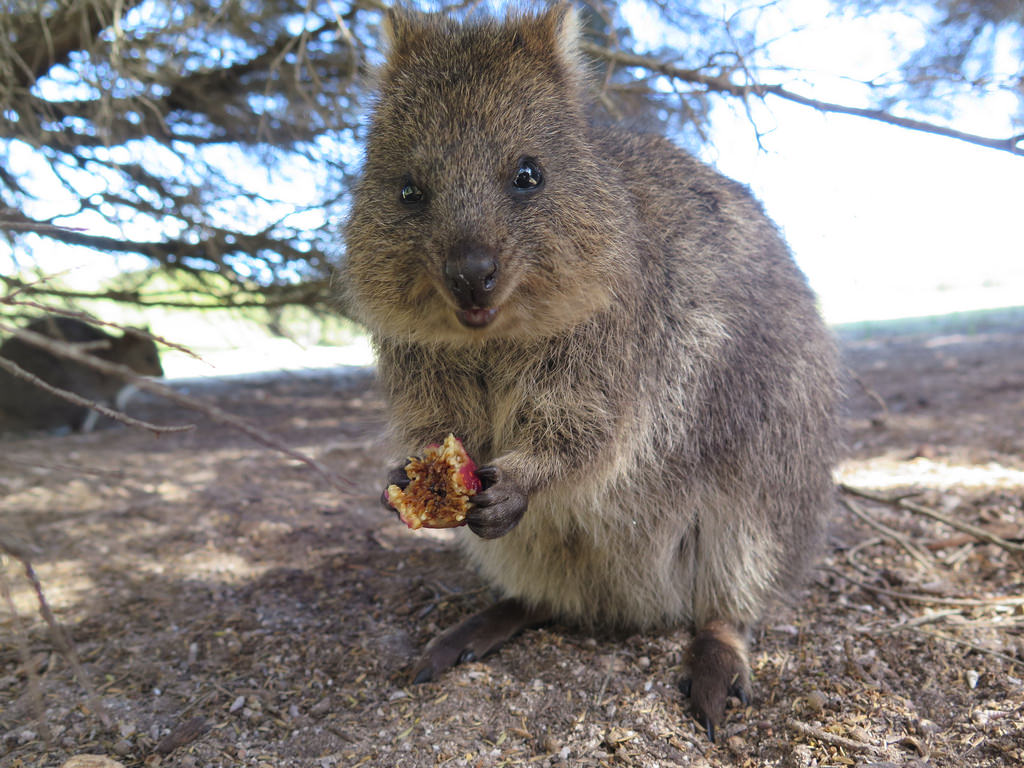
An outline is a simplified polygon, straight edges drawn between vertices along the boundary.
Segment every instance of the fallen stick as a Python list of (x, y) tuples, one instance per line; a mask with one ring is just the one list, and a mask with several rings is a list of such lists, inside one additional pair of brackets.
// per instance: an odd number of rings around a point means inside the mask
[(886, 537), (896, 542), (915, 560), (920, 564), (931, 570), (935, 567), (934, 557), (911, 542), (907, 536), (872, 518), (858, 505), (848, 498), (841, 497), (841, 501), (849, 510), (866, 523)]
[(879, 755), (882, 751), (879, 747), (866, 742), (858, 741), (829, 732), (821, 728), (788, 717), (785, 723), (790, 728), (802, 734), (832, 745), (859, 752), (869, 752)]
[(989, 607), (1003, 605), (1024, 605), (1024, 597), (997, 597), (984, 599), (970, 598), (953, 598), (901, 592), (871, 585), (854, 578), (835, 568), (825, 566), (820, 569), (837, 576), (865, 590), (905, 601), (926, 604), (973, 607)]
[(978, 526), (957, 520), (926, 506), (911, 501), (906, 497), (890, 498), (883, 495), (841, 484), (839, 489), (845, 493), (910, 511), (929, 517), (970, 535), (979, 540), (996, 545), (1012, 553), (1019, 554), (1024, 552), (1024, 545), (1009, 541)]

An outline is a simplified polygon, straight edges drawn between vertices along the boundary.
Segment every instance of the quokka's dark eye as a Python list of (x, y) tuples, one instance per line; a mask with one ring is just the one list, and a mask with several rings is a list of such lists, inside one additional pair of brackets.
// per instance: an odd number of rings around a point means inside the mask
[(410, 181), (406, 181), (400, 189), (400, 198), (403, 203), (408, 204), (414, 204), (422, 202), (425, 196), (421, 189)]
[(544, 178), (539, 165), (535, 159), (529, 157), (525, 157), (519, 160), (518, 166), (513, 178), (513, 185), (516, 189), (524, 191), (532, 191), (537, 189), (542, 186)]

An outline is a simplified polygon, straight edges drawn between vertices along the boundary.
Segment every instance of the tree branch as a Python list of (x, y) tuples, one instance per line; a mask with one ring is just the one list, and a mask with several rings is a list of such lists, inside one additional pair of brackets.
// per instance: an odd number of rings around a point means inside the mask
[(824, 112), (850, 115), (877, 121), (907, 129), (950, 138), (988, 148), (1008, 152), (1013, 155), (1024, 156), (1024, 134), (1003, 139), (982, 136), (923, 121), (893, 115), (885, 110), (855, 107), (817, 100), (792, 92), (780, 85), (754, 86), (754, 91), (759, 95), (770, 94)]
[(586, 54), (627, 66), (643, 68), (667, 77), (701, 85), (709, 92), (722, 93), (743, 99), (753, 95), (763, 98), (768, 94), (827, 113), (845, 114), (881, 122), (907, 129), (946, 137), (1019, 156), (1024, 156), (1024, 134), (1005, 138), (992, 138), (960, 131), (933, 123), (898, 116), (881, 109), (855, 107), (815, 99), (796, 93), (779, 84), (740, 85), (732, 81), (727, 74), (710, 75), (700, 70), (681, 68), (655, 58), (624, 51), (617, 51), (586, 41), (580, 45)]
[[(311, 264), (313, 253), (303, 253), (287, 240), (273, 238), (264, 233), (255, 235), (223, 229), (204, 222), (192, 225), (201, 227), (207, 236), (197, 244), (184, 242), (180, 240), (139, 242), (109, 236), (89, 234), (80, 230), (31, 219), (15, 209), (0, 208), (0, 228), (45, 235), (66, 243), (116, 253), (137, 253), (169, 268), (181, 270), (195, 274), (216, 272), (241, 290), (257, 293), (273, 290), (273, 286), (261, 286), (257, 289), (246, 287), (244, 278), (236, 273), (225, 261), (225, 257), (244, 252), (250, 259), (270, 261), (259, 256), (266, 249), (281, 257), (281, 263), (267, 264), (272, 269), (288, 263)], [(189, 267), (188, 261), (193, 259), (214, 265), (218, 269)]]
[[(16, 19), (23, 24), (16, 31), (12, 53), (25, 65), (19, 69), (18, 85), (27, 87), (44, 75), (56, 64), (66, 62), (72, 52), (90, 47), (96, 36), (111, 22), (114, 3), (83, 2), (61, 9), (47, 20), (41, 10), (31, 16), (33, 22), (38, 22), (38, 26), (23, 23), (28, 13)], [(122, 14), (141, 2), (141, 0), (127, 0), (116, 5)]]
[(0, 275), (0, 280), (7, 285), (9, 290), (23, 292), (27, 295), (47, 296), (64, 299), (103, 299), (145, 307), (161, 307), (204, 310), (217, 309), (240, 309), (255, 308), (267, 310), (297, 305), (312, 308), (331, 306), (329, 279), (316, 280), (295, 285), (266, 287), (246, 292), (240, 289), (228, 294), (182, 288), (175, 295), (191, 293), (205, 297), (200, 301), (190, 301), (182, 299), (161, 298), (159, 294), (145, 294), (138, 290), (75, 291), (59, 289), (48, 285), (45, 280), (29, 283)]

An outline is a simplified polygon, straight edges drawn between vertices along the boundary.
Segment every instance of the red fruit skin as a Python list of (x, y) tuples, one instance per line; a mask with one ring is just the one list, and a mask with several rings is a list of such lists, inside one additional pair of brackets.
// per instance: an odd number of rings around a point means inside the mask
[(482, 484), (475, 472), (476, 467), (474, 463), (471, 461), (463, 466), (460, 471), (460, 478), (463, 485), (475, 494), (482, 489)]
[(464, 463), (460, 470), (460, 480), (465, 488), (474, 494), (478, 492), (482, 489), (482, 484), (476, 473), (477, 468), (475, 463), (468, 455), (464, 448), (462, 441), (456, 437), (456, 441), (464, 457)]
[[(415, 462), (425, 466), (428, 478), (430, 472), (455, 472), (450, 480), (442, 481), (454, 495), (452, 501), (439, 497), (438, 490), (431, 488), (427, 493), (434, 498), (434, 504), (441, 503), (441, 510), (427, 508), (428, 500), (408, 501), (405, 497), (406, 491), (395, 485), (387, 487), (388, 501), (399, 514), (400, 519), (411, 531), (423, 528), (452, 528), (466, 525), (466, 505), (471, 497), (482, 490), (482, 483), (476, 472), (476, 464), (468, 455), (461, 440), (450, 434), (444, 445), (436, 443), (427, 445), (423, 459), (411, 458), (405, 472), (412, 482), (429, 483), (424, 477), (416, 476), (417, 469), (410, 473), (409, 467)], [(458, 504), (461, 497), (461, 520), (451, 513), (459, 511), (449, 504)], [(443, 454), (445, 461), (444, 465), (437, 464)], [(425, 486), (421, 486), (418, 493), (422, 495)], [(444, 446), (452, 447), (444, 454)]]

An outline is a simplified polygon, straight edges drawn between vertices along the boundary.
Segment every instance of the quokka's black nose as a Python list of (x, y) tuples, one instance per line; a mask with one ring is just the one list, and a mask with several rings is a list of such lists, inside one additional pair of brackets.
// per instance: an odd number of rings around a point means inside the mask
[(445, 263), (445, 279), (452, 296), (463, 309), (489, 307), (498, 281), (498, 264), (496, 258), (488, 249), (477, 246), (464, 246), (453, 249)]

